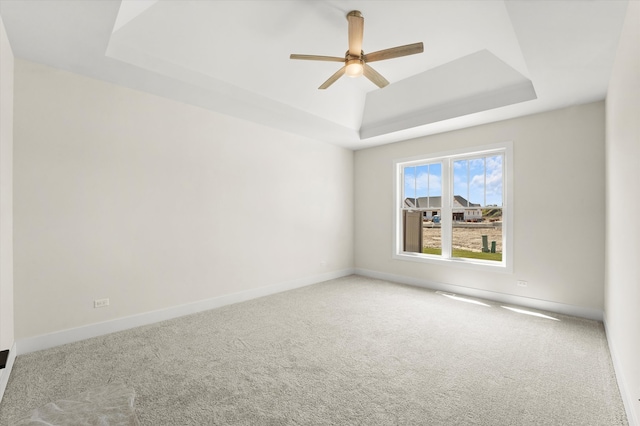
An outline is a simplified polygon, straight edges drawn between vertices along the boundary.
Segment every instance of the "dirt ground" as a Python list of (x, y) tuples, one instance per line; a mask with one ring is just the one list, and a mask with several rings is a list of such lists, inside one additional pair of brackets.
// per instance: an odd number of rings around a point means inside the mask
[[(491, 248), (491, 242), (496, 240), (496, 252), (502, 252), (502, 227), (482, 228), (463, 228), (454, 226), (453, 231), (453, 248), (481, 252), (482, 250), (482, 235), (488, 235), (488, 247)], [(441, 248), (441, 228), (431, 228), (425, 227), (423, 230), (423, 243), (425, 247), (434, 248)]]

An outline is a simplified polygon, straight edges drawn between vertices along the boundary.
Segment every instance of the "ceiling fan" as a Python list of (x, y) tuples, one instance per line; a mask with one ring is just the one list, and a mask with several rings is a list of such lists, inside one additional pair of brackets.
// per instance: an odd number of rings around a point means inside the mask
[(389, 83), (384, 77), (367, 64), (371, 62), (395, 58), (424, 52), (423, 42), (399, 46), (366, 54), (362, 51), (362, 47), (364, 24), (364, 17), (360, 11), (354, 10), (347, 14), (348, 26), (348, 33), (349, 49), (346, 53), (344, 58), (339, 57), (295, 54), (290, 54), (290, 59), (323, 61), (338, 62), (343, 62), (344, 66), (335, 73), (318, 88), (321, 89), (326, 89), (345, 74), (350, 77), (357, 77), (363, 75), (380, 88), (386, 87)]

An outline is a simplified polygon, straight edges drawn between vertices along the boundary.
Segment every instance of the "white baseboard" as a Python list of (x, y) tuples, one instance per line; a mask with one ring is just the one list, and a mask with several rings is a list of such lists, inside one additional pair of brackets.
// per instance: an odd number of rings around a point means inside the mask
[(599, 321), (603, 321), (603, 311), (596, 309), (577, 306), (507, 294), (437, 282), (365, 269), (360, 268), (356, 268), (354, 273), (364, 276), (389, 281), (420, 287), (434, 290), (444, 291), (461, 295), (485, 299), (503, 303), (517, 305), (534, 309), (595, 320)]
[(616, 348), (610, 338), (610, 334), (607, 326), (606, 313), (603, 318), (603, 321), (609, 349), (610, 352), (618, 386), (625, 409), (629, 426), (640, 426), (640, 419), (637, 418), (633, 408), (635, 402), (631, 390), (627, 387), (619, 360), (617, 356)]
[(354, 270), (350, 268), (313, 276), (244, 291), (159, 310), (107, 321), (32, 337), (17, 340), (17, 355), (24, 354), (86, 339), (129, 329), (204, 311), (294, 289), (354, 274)]
[(1, 403), (6, 388), (9, 380), (10, 375), (17, 353), (16, 345), (15, 341), (12, 347), (9, 352), (9, 355), (7, 359), (6, 364), (4, 369), (0, 370), (0, 401)]

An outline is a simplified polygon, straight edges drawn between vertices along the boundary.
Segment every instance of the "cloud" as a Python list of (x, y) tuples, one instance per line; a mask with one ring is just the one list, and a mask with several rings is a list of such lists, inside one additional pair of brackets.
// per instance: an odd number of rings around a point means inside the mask
[(412, 170), (405, 172), (405, 196), (410, 197), (414, 197), (414, 189), (418, 197), (423, 196), (440, 196), (442, 192), (442, 182), (441, 175), (436, 173), (440, 172), (439, 168), (432, 167), (432, 173), (427, 172), (429, 169), (425, 166), (419, 166), (421, 167), (412, 168)]
[(428, 195), (440, 195), (442, 186), (441, 177), (437, 175), (426, 173), (421, 173), (417, 175), (416, 184), (416, 188), (417, 192), (426, 194), (428, 189)]

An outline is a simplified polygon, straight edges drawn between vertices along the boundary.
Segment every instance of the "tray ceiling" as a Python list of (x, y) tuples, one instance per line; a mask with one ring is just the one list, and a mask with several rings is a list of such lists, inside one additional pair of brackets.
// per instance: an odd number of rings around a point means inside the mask
[[(356, 149), (524, 115), (604, 99), (627, 4), (623, 1), (224, 1), (127, 0), (123, 1), (1, 0), (0, 10), (15, 56), (167, 97), (308, 137)], [(342, 65), (336, 62), (290, 61), (289, 53), (343, 56), (347, 48), (347, 11), (360, 10), (365, 18), (363, 51), (368, 52), (421, 41), (425, 43), (424, 53), (371, 64), (392, 83), (381, 90), (364, 78), (342, 78), (324, 92), (316, 88)]]

